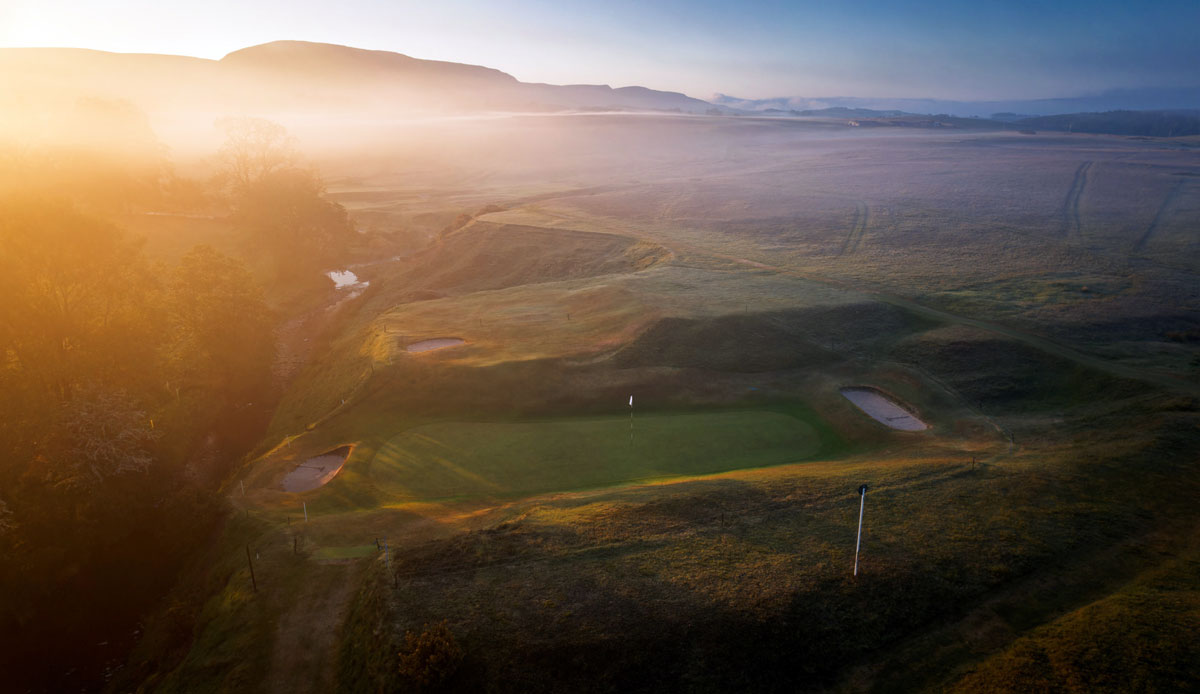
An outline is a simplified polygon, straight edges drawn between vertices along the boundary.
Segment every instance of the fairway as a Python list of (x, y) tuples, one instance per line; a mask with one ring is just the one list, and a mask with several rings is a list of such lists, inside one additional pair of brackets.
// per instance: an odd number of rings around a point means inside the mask
[(710, 413), (642, 415), (635, 418), (631, 437), (629, 416), (574, 418), (524, 422), (449, 422), (426, 425), (399, 434), (384, 445), (372, 461), (370, 475), (380, 490), (404, 499), (429, 499), (476, 496), (511, 496), (593, 487), (640, 479), (703, 474), (798, 461), (814, 456), (822, 446), (814, 426), (795, 417), (773, 411), (731, 411)]

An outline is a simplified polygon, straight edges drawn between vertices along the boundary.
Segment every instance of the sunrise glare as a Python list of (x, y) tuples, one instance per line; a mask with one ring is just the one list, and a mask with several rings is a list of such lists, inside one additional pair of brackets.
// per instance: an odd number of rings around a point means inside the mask
[(14, 0), (0, 4), (0, 660), (0, 692), (1176, 692), (1200, 690), (1200, 533), (1200, 52), (1196, 2), (616, 2), (120, 1)]

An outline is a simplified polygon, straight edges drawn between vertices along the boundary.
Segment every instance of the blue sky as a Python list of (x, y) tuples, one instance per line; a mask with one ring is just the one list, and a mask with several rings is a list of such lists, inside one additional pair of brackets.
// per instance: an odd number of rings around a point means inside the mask
[(158, 0), (0, 0), (0, 46), (71, 46), (120, 51), (170, 53), (216, 58), (238, 48), (278, 39), (312, 40), (397, 51), (417, 57), (488, 65), (530, 82), (637, 84), (707, 98), (717, 91), (749, 98), (781, 96), (869, 96), (995, 99), (1067, 96), (1121, 87), (1200, 85), (1200, 0), (1059, 2), (932, 1), (928, 2), (748, 0), (744, 2), (525, 0), (474, 3), (463, 0), (210, 0), (195, 3)]

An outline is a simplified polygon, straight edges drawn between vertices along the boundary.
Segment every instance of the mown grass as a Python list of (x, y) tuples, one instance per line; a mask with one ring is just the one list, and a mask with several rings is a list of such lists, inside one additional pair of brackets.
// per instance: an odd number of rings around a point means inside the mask
[(822, 441), (816, 429), (806, 421), (778, 412), (749, 410), (708, 413), (654, 414), (630, 417), (561, 418), (529, 422), (440, 422), (411, 429), (389, 440), (376, 454), (371, 464), (371, 480), (390, 496), (399, 499), (431, 499), (472, 496), (506, 497), (587, 488), (662, 477), (705, 474), (746, 467), (755, 467), (804, 460), (822, 453)]

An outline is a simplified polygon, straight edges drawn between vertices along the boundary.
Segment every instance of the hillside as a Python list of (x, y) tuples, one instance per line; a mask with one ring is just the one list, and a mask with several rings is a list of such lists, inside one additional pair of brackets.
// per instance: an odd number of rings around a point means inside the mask
[(398, 53), (298, 41), (279, 41), (234, 51), (218, 61), (169, 55), (122, 54), (69, 48), (0, 48), (0, 102), (11, 115), (19, 107), (54, 111), (71, 108), (82, 98), (125, 99), (154, 117), (194, 118), (201, 114), (243, 113), (248, 109), (266, 114), (298, 110), (316, 114), (352, 114), (360, 118), (392, 118), (415, 113), (586, 110), (652, 110), (702, 113), (712, 105), (680, 94), (637, 87), (612, 88), (606, 85), (556, 85), (523, 83), (501, 71), (485, 67), (414, 58)]

